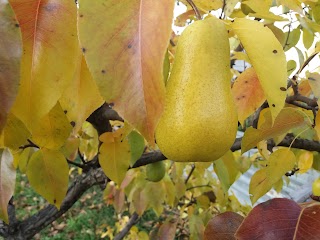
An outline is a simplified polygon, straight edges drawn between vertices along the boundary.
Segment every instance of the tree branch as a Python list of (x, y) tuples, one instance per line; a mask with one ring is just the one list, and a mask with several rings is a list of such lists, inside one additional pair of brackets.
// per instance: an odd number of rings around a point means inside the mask
[(114, 240), (122, 240), (130, 230), (132, 226), (136, 224), (137, 223), (139, 219), (139, 215), (135, 212), (131, 217), (129, 221), (125, 227), (115, 236)]

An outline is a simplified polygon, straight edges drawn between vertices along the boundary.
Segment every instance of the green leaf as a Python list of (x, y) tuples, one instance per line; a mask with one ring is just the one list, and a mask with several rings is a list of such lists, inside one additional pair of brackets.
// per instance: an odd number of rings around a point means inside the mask
[(16, 171), (13, 166), (13, 157), (9, 149), (5, 148), (6, 149), (0, 149), (0, 218), (4, 220), (7, 225), (9, 222), (7, 208), (9, 201), (13, 195), (15, 186), (16, 176)]
[(62, 109), (59, 103), (57, 103), (52, 110), (41, 119), (41, 121), (37, 127), (33, 132), (32, 139), (38, 146), (47, 148), (52, 149), (58, 149), (62, 146), (69, 136), (72, 129), (72, 127)]
[(307, 29), (308, 28), (303, 28), (303, 43), (306, 49), (309, 49), (312, 45), (314, 41), (314, 35), (311, 30)]
[(251, 63), (256, 71), (263, 90), (271, 108), (272, 118), (274, 120), (284, 106), (286, 95), (287, 73), (287, 64), (285, 54), (280, 43), (270, 29), (264, 26), (262, 23), (246, 19), (236, 19), (232, 24), (233, 30), (240, 40), (249, 57)]
[(301, 33), (299, 28), (297, 28), (291, 31), (286, 32), (286, 39), (289, 39), (286, 41), (286, 45), (284, 46), (284, 50), (287, 51), (293, 47), (296, 46), (300, 38), (300, 35)]
[(289, 77), (291, 73), (296, 69), (297, 65), (295, 61), (293, 60), (289, 60), (287, 63), (287, 74)]
[(128, 140), (130, 145), (131, 153), (131, 154), (130, 166), (133, 166), (138, 159), (140, 158), (143, 153), (145, 148), (145, 144), (144, 139), (138, 132), (134, 131), (132, 131), (128, 136)]
[(17, 94), (20, 78), (20, 61), (22, 50), (22, 43), (20, 31), (18, 22), (16, 20), (14, 12), (12, 10), (8, 1), (0, 1), (0, 34), (1, 38), (0, 51), (0, 97), (1, 95), (0, 104), (0, 134), (6, 122), (7, 115), (9, 112)]
[(51, 204), (55, 205), (59, 209), (64, 198), (67, 192), (68, 187), (69, 173), (69, 168), (66, 160), (62, 153), (56, 150), (52, 150), (44, 148), (34, 153), (29, 161), (27, 168), (27, 175), (31, 186)]
[(174, 0), (151, 1), (123, 1), (113, 0), (109, 1), (99, 0), (91, 1), (79, 0), (78, 25), (80, 43), (90, 71), (97, 83), (101, 94), (106, 101), (114, 104), (114, 109), (146, 138), (150, 144), (154, 144), (154, 130), (163, 110), (165, 90), (163, 78), (163, 62), (170, 38), (174, 4)]
[(229, 150), (223, 157), (215, 161), (214, 162), (213, 164), (215, 172), (217, 175), (221, 183), (221, 185), (224, 191), (227, 192), (230, 187), (234, 182), (239, 172), (240, 171), (236, 168), (237, 164), (235, 161), (233, 153)]
[(122, 129), (120, 129), (115, 132), (106, 132), (100, 136), (100, 141), (103, 142), (99, 150), (99, 162), (106, 176), (116, 183), (116, 184), (120, 186), (122, 182), (125, 177), (127, 170), (128, 170), (131, 157), (130, 146), (127, 138), (122, 140), (121, 136), (122, 132)]
[[(258, 129), (254, 129), (253, 127), (250, 127), (246, 130), (241, 143), (241, 149), (242, 153), (247, 151), (256, 146), (258, 142), (279, 136), (290, 131), (292, 129), (302, 126), (307, 126), (311, 125), (310, 119), (301, 111), (295, 108), (290, 108), (288, 107), (283, 109), (275, 120), (273, 125), (272, 125), (270, 113), (266, 112), (265, 114), (266, 118), (265, 122), (258, 127)], [(261, 121), (259, 118), (259, 122)], [(287, 120), (290, 119), (290, 121)]]

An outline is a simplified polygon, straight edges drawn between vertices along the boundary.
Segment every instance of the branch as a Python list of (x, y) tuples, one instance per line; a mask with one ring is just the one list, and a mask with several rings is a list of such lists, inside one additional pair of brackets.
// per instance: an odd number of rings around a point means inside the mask
[(19, 240), (26, 239), (31, 239), (35, 234), (58, 218), (70, 209), (76, 201), (80, 198), (83, 193), (93, 186), (96, 185), (104, 184), (107, 179), (101, 168), (97, 169), (92, 169), (88, 172), (76, 178), (72, 186), (68, 190), (67, 194), (59, 210), (53, 205), (49, 205), (34, 215), (30, 217), (23, 221), (16, 223), (14, 231), (9, 231), (11, 226), (5, 225), (0, 225), (0, 233), (7, 239), (15, 239)]
[(135, 212), (131, 217), (129, 221), (125, 227), (115, 236), (114, 240), (122, 240), (130, 230), (132, 226), (136, 224), (137, 223), (139, 219), (139, 215)]
[(198, 9), (192, 0), (187, 0), (187, 1), (189, 4), (193, 9), (195, 13), (197, 19), (200, 20), (202, 19), (202, 17), (199, 10)]

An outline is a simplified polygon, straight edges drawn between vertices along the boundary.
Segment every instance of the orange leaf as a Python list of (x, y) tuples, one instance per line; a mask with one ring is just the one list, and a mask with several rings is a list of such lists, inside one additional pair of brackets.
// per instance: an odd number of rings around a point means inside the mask
[(265, 95), (260, 83), (257, 75), (254, 68), (248, 68), (240, 75), (234, 83), (232, 90), (237, 108), (238, 112), (238, 116), (239, 122), (243, 125), (246, 118), (256, 111), (257, 108), (261, 106), (261, 105), (266, 99)]
[(240, 215), (234, 212), (226, 212), (216, 216), (209, 221), (205, 229), (204, 236), (204, 240), (218, 240), (222, 239), (227, 240), (233, 240), (235, 239), (234, 235), (244, 218)]
[(247, 129), (242, 140), (241, 147), (242, 154), (243, 153), (256, 146), (258, 142), (263, 140), (267, 140), (286, 133), (292, 129), (297, 127), (310, 125), (310, 119), (301, 111), (297, 109), (288, 107), (281, 110), (281, 111), (275, 120), (273, 126), (271, 121), (271, 117), (265, 118), (267, 121), (269, 118), (269, 121), (262, 123), (259, 127), (259, 129), (255, 129), (251, 127)]
[(79, 49), (76, 25), (76, 6), (74, 1), (64, 0), (31, 0), (27, 1), (21, 0), (10, 0), (11, 5), (15, 13), (21, 28), (23, 44), (23, 55), (21, 61), (21, 79), (20, 88), (15, 102), (12, 111), (26, 126), (30, 130), (36, 127), (41, 118), (53, 108), (57, 102), (65, 88), (73, 77), (76, 69), (76, 61), (74, 61), (75, 56), (79, 55)]
[(133, 126), (152, 144), (154, 143), (154, 135), (155, 127), (163, 110), (165, 88), (163, 77), (163, 63), (171, 32), (174, 2), (173, 0), (153, 1), (148, 0), (126, 1), (111, 0), (107, 1), (98, 0), (92, 1), (79, 0), (78, 27), (81, 46), (90, 70), (99, 87), (101, 94), (107, 102), (114, 103), (114, 109)]
[(6, 122), (7, 115), (15, 99), (16, 95), (18, 91), (18, 87), (20, 76), (20, 60), (22, 49), (22, 44), (21, 37), (18, 24), (16, 20), (13, 12), (9, 4), (5, 1), (6, 2), (1, 1), (0, 6), (0, 34), (1, 38), (0, 51), (0, 114), (0, 134)]

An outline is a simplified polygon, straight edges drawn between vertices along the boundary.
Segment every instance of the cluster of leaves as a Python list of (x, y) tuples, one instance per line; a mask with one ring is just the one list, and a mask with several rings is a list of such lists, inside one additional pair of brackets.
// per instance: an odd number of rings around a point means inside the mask
[[(76, 3), (68, 0), (44, 1), (0, 0), (0, 7), (0, 132), (0, 216), (9, 228), (24, 229), (18, 226), (27, 222), (19, 222), (12, 214), (9, 202), (14, 192), (17, 168), (27, 176), (31, 186), (51, 204), (57, 208), (50, 219), (70, 209), (69, 197), (75, 192), (68, 190), (80, 183), (88, 187), (99, 184), (105, 187), (104, 195), (108, 204), (112, 204), (119, 215), (127, 211), (132, 215), (124, 227), (127, 233), (140, 215), (150, 208), (159, 216), (167, 212), (171, 213), (150, 234), (153, 239), (181, 237), (187, 236), (193, 239), (202, 239), (205, 226), (214, 215), (229, 210), (245, 215), (250, 211), (249, 207), (241, 205), (229, 191), (230, 186), (253, 164), (261, 168), (251, 178), (249, 191), (253, 204), (273, 187), (280, 192), (290, 170), (301, 174), (312, 168), (319, 170), (320, 115), (318, 108), (320, 93), (320, 81), (319, 66), (311, 70), (307, 65), (319, 56), (320, 46), (316, 44), (320, 29), (320, 3), (316, 0), (187, 0), (179, 1), (187, 6), (186, 11), (176, 18), (175, 25), (181, 27), (212, 14), (221, 18), (229, 31), (231, 71), (237, 80), (231, 82), (239, 120), (244, 136), (236, 141), (228, 153), (213, 163), (177, 163), (165, 160), (166, 173), (162, 180), (154, 182), (148, 180), (145, 165), (166, 159), (156, 147), (154, 136), (155, 128), (164, 107), (165, 83), (174, 62), (175, 48), (180, 38), (171, 30), (175, 0), (152, 1), (80, 0)], [(78, 167), (81, 175), (69, 185), (69, 164)], [(245, 62), (250, 67), (240, 72), (232, 66), (236, 60)], [(299, 61), (286, 60), (286, 52), (296, 49)], [(254, 218), (254, 209), (242, 224), (248, 229)], [(250, 158), (241, 155), (256, 146), (259, 152)], [(135, 230), (131, 232), (141, 239), (147, 238), (146, 234)], [(37, 231), (54, 220), (44, 220)], [(287, 208), (296, 209), (297, 205), (289, 204)], [(4, 236), (12, 231), (1, 230)], [(304, 47), (297, 46), (301, 38)], [(311, 208), (318, 212), (319, 204)], [(85, 184), (84, 178), (93, 182)], [(102, 169), (105, 175), (101, 175), (98, 169)]]

